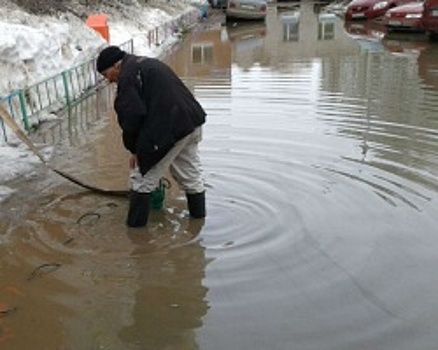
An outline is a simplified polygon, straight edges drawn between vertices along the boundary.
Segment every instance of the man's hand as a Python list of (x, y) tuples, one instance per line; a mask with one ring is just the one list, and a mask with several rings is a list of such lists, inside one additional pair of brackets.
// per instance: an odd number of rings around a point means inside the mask
[(130, 169), (134, 169), (137, 165), (137, 157), (134, 153), (133, 156), (132, 154), (129, 160), (129, 165)]

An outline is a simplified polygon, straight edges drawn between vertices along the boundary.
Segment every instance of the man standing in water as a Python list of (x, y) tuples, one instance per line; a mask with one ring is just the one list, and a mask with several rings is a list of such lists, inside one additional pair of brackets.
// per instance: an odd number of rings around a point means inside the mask
[(102, 50), (97, 59), (96, 68), (108, 81), (118, 83), (114, 106), (122, 133), (124, 146), (131, 152), (130, 167), (130, 199), (127, 223), (128, 227), (144, 227), (147, 223), (151, 193), (158, 185), (160, 179), (168, 169), (186, 195), (190, 216), (194, 218), (205, 218), (205, 192), (198, 149), (198, 144), (202, 137), (201, 125), (205, 123), (206, 113), (186, 86), (168, 66), (154, 58), (136, 56), (125, 52), (116, 46), (109, 46)]

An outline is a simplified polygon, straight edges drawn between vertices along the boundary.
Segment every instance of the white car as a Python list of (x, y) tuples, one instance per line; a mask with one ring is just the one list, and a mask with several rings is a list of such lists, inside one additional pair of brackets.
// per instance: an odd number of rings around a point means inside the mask
[(265, 20), (267, 11), (267, 2), (264, 0), (228, 0), (227, 6), (225, 12), (227, 21), (232, 20)]

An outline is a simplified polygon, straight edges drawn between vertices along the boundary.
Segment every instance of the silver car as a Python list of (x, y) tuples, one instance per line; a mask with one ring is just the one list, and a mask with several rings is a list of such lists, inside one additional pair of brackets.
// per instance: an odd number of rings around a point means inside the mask
[(232, 20), (240, 20), (238, 19), (247, 20), (265, 20), (267, 11), (267, 4), (266, 0), (228, 0), (226, 11), (226, 17), (227, 21)]

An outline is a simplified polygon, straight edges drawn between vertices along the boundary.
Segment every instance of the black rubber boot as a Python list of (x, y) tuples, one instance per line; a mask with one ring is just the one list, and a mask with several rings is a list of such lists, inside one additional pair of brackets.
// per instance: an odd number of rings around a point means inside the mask
[(202, 193), (190, 194), (186, 194), (188, 206), (189, 213), (192, 218), (203, 218), (206, 216), (205, 201), (205, 192), (200, 192)]
[(130, 227), (143, 227), (147, 224), (150, 204), (150, 193), (142, 193), (131, 191), (130, 194), (130, 199), (128, 215), (127, 220), (127, 225)]

